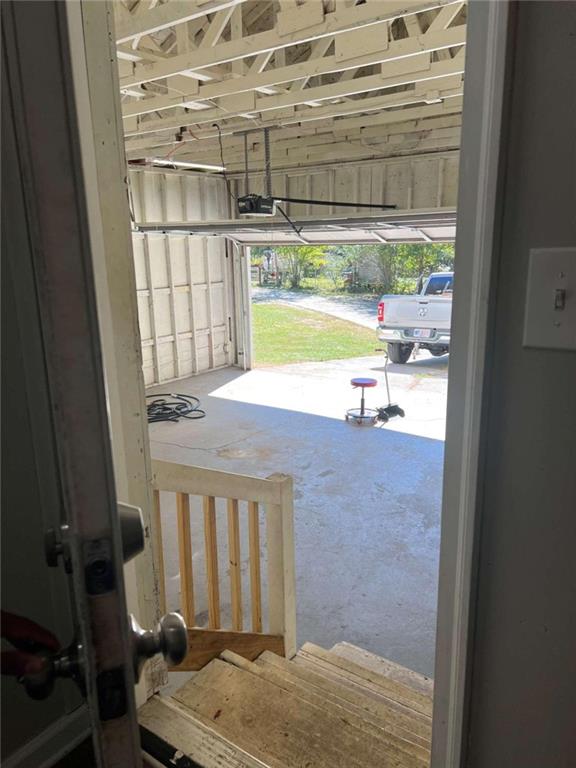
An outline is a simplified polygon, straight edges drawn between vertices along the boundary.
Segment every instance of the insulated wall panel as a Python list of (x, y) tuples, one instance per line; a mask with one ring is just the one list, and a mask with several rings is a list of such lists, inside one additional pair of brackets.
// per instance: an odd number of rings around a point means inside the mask
[[(300, 198), (370, 204), (388, 203), (396, 205), (399, 210), (432, 209), (456, 206), (457, 196), (459, 152), (455, 150), (428, 154), (326, 165), (304, 169), (280, 170), (272, 172), (272, 190), (276, 194)], [(361, 208), (293, 203), (284, 206), (292, 217), (305, 216), (344, 215), (363, 212)], [(250, 187), (253, 192), (263, 193), (261, 172), (250, 175)], [(244, 175), (235, 175), (234, 182), (238, 193), (244, 193)]]
[[(176, 233), (142, 233), (135, 231), (133, 235), (134, 255), (144, 377), (147, 385), (183, 377), (231, 364), (234, 358), (230, 301), (231, 292), (230, 284), (231, 276), (224, 237), (201, 237)], [(156, 222), (216, 220), (225, 219), (228, 213), (226, 190), (222, 179), (192, 174), (144, 170), (130, 172), (131, 203), (135, 222)]]

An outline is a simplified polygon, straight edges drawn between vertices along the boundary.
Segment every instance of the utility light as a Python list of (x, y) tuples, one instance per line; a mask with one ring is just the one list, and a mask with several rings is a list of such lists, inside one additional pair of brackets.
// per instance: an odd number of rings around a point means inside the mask
[(227, 169), (223, 166), (193, 162), (178, 161), (167, 158), (148, 158), (147, 163), (154, 166), (171, 167), (205, 170), (217, 172), (223, 172)]

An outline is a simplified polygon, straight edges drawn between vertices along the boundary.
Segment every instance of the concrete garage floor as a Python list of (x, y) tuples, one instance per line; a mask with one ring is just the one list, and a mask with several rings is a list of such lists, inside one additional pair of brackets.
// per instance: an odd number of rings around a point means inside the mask
[[(433, 674), (441, 493), (448, 357), (432, 358), (425, 352), (405, 366), (389, 366), (393, 398), (406, 410), (406, 417), (377, 428), (360, 428), (343, 422), (344, 411), (359, 402), (359, 393), (349, 386), (351, 376), (363, 375), (378, 378), (380, 387), (367, 393), (368, 406), (386, 403), (382, 357), (260, 368), (246, 372), (231, 367), (155, 388), (150, 392), (171, 390), (198, 395), (208, 416), (200, 421), (150, 425), (152, 456), (165, 460), (263, 476), (279, 471), (293, 475), (295, 486), (295, 529), (297, 584), (298, 644), (309, 640), (326, 647), (344, 639), (428, 675)], [(163, 511), (164, 537), (171, 539), (167, 569), (177, 572), (175, 516)], [(177, 576), (169, 577), (169, 603), (179, 605)]]

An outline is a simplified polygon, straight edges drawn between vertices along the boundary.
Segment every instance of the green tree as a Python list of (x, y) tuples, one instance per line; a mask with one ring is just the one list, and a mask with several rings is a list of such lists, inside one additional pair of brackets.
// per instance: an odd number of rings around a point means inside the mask
[(436, 271), (453, 270), (454, 258), (454, 246), (450, 244), (426, 243), (428, 244), (405, 243), (401, 244), (359, 246), (364, 249), (362, 258), (372, 258), (377, 267), (380, 277), (380, 289), (386, 293), (407, 293), (415, 291), (418, 277)]
[(394, 249), (396, 258), (401, 266), (403, 274), (407, 277), (417, 278), (435, 271), (452, 270), (454, 263), (454, 245), (447, 243), (429, 243), (425, 244), (398, 244), (385, 247)]
[(300, 287), (302, 278), (308, 270), (321, 268), (326, 264), (327, 252), (327, 248), (323, 246), (282, 246), (274, 249), (280, 261), (283, 271), (287, 276), (289, 281), (290, 287), (296, 289)]

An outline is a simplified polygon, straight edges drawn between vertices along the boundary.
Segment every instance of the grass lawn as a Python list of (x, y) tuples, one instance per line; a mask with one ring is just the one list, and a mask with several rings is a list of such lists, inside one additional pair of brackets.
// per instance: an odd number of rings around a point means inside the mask
[(379, 354), (374, 350), (379, 344), (375, 331), (323, 313), (295, 308), (276, 303), (257, 303), (252, 306), (255, 360), (257, 365), (272, 365), (351, 358)]

